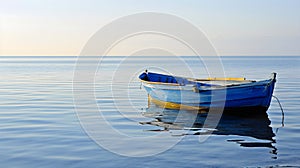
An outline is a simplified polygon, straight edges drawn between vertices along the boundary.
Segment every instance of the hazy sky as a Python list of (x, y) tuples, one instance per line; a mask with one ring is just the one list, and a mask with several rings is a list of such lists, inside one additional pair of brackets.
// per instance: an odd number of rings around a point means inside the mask
[(0, 0), (0, 55), (78, 55), (86, 42), (93, 34), (103, 26), (120, 17), (140, 12), (159, 12), (172, 14), (178, 16), (187, 20), (198, 27), (206, 33), (220, 55), (300, 55), (300, 0)]

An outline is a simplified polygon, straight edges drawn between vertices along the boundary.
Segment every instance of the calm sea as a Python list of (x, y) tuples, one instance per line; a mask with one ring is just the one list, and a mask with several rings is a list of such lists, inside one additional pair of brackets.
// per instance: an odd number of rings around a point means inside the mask
[[(143, 57), (103, 57), (92, 77), (94, 83), (85, 87), (93, 86), (94, 91), (93, 100), (97, 105), (97, 112), (92, 115), (104, 117), (106, 121), (89, 123), (88, 117), (82, 118), (84, 111), (89, 115), (89, 108), (77, 111), (75, 107), (80, 108), (75, 102), (73, 81), (77, 63), (77, 57), (66, 57), (54, 56), (36, 57), (10, 56), (0, 58), (0, 167), (7, 167), (207, 167), (258, 167), (281, 166), (300, 166), (300, 115), (299, 111), (300, 103), (300, 57), (220, 57), (222, 59), (202, 57)], [(188, 133), (181, 134), (180, 130), (187, 128), (172, 124), (179, 111), (161, 109), (151, 104), (148, 109), (147, 94), (141, 87), (137, 77), (145, 68), (154, 71), (164, 72), (184, 76), (204, 78), (221, 72), (229, 77), (245, 77), (251, 79), (264, 79), (269, 77), (272, 72), (277, 72), (278, 76), (274, 94), (280, 100), (284, 113), (284, 118), (277, 100), (273, 98), (269, 110), (264, 114), (256, 116), (240, 116), (224, 115), (216, 128), (206, 129), (200, 129), (205, 119), (205, 115), (198, 115)], [(136, 138), (143, 137), (156, 138), (160, 140), (140, 145), (124, 141), (126, 136)], [(95, 57), (87, 57), (83, 62), (79, 62), (80, 66), (86, 66), (88, 71), (95, 63)], [(91, 136), (82, 124), (92, 125), (95, 129), (93, 133), (96, 137)], [(199, 141), (201, 131), (211, 134), (205, 141)], [(112, 138), (112, 131), (118, 131), (122, 138)], [(165, 143), (179, 138), (178, 143), (173, 145)], [(81, 99), (89, 101), (90, 97), (82, 94)], [(112, 141), (109, 145), (101, 142), (102, 139)], [(186, 112), (187, 119), (181, 122), (189, 121), (190, 113)], [(165, 142), (162, 137), (169, 140)]]

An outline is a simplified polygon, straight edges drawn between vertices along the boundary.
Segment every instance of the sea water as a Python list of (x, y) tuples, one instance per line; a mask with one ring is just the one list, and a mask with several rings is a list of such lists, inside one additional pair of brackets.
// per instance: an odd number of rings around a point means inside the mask
[[(118, 56), (108, 57), (88, 57), (84, 63), (77, 61), (78, 57), (72, 56), (8, 56), (0, 58), (0, 167), (202, 167), (206, 166), (221, 167), (239, 167), (300, 166), (300, 123), (300, 93), (299, 89), (300, 77), (300, 57), (294, 56), (271, 56), (263, 57), (255, 56), (209, 57), (148, 57), (144, 56), (128, 57)], [(269, 109), (264, 116), (250, 116), (246, 117), (226, 116), (220, 120), (219, 125), (210, 131), (209, 137), (203, 141), (199, 141), (202, 129), (195, 129), (195, 125), (191, 125), (195, 130), (189, 131), (185, 134), (176, 134), (184, 127), (165, 129), (163, 125), (154, 126), (152, 122), (158, 119), (170, 124), (178, 114), (178, 112), (149, 105), (155, 108), (149, 112), (147, 93), (143, 90), (137, 77), (144, 69), (176, 75), (203, 78), (216, 75), (230, 77), (245, 77), (252, 80), (269, 78), (272, 72), (278, 73), (274, 94), (279, 100), (283, 109), (283, 114), (277, 100), (273, 98)], [(95, 116), (99, 115), (105, 118), (105, 123), (86, 123), (96, 125), (99, 129), (94, 132), (98, 139), (91, 136), (84, 126), (84, 120), (79, 116), (74, 94), (74, 73), (79, 64), (90, 65), (100, 60), (95, 69), (90, 69), (94, 72), (92, 83), (94, 94), (94, 100), (97, 105)], [(124, 144), (122, 139), (112, 139), (111, 144), (113, 148), (101, 143), (101, 139), (110, 138), (111, 131), (116, 131), (126, 137), (145, 137), (162, 136), (170, 140), (180, 137), (177, 143), (165, 149), (158, 150), (159, 145), (152, 143), (145, 144), (137, 148), (133, 143)], [(205, 118), (200, 116), (195, 120), (187, 120), (182, 122), (195, 122), (200, 127)], [(104, 130), (102, 126), (108, 123), (112, 129)], [(162, 139), (163, 146), (167, 145)], [(84, 100), (84, 94), (80, 97)]]

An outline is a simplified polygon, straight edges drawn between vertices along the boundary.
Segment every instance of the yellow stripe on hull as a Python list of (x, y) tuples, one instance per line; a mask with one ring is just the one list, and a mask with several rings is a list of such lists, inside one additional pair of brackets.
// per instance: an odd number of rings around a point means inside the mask
[(202, 107), (192, 106), (180, 104), (169, 102), (167, 102), (155, 99), (150, 96), (148, 96), (148, 101), (153, 103), (163, 108), (175, 109), (180, 110), (178, 109), (189, 110), (206, 111), (208, 111), (208, 108), (206, 107)]

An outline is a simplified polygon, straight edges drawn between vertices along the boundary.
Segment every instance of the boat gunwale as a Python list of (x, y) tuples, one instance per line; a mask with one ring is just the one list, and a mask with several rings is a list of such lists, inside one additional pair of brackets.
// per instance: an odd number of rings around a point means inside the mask
[[(226, 80), (227, 79), (223, 80), (210, 78), (208, 79), (200, 79), (188, 78), (184, 78), (191, 82), (200, 83), (202, 81), (233, 81), (240, 82), (242, 83), (241, 84), (245, 84), (254, 82), (258, 82), (257, 81), (249, 80)], [(173, 83), (159, 82), (157, 82), (143, 80), (139, 78), (140, 81), (144, 83), (158, 85), (163, 85), (180, 86), (184, 86), (188, 84)], [(229, 85), (224, 85), (225, 86), (231, 86)], [(223, 85), (219, 85), (219, 86), (223, 86)], [(235, 84), (238, 85), (239, 85), (239, 84)], [(182, 76), (181, 78), (183, 78)], [(242, 82), (240, 81), (244, 81)], [(217, 86), (216, 84), (215, 86)]]
[[(245, 83), (237, 84), (222, 85), (218, 85), (206, 86), (208, 89), (203, 88), (203, 86), (202, 85), (201, 91), (208, 91), (220, 89), (227, 89), (241, 87), (246, 87), (253, 86), (249, 84), (254, 84), (256, 86), (262, 86), (270, 84), (274, 79), (271, 78), (271, 79), (262, 80), (258, 81), (253, 81)], [(148, 87), (150, 87), (149, 85), (160, 85), (173, 86), (190, 87), (195, 88), (195, 86), (191, 84), (184, 84), (172, 83), (158, 82), (154, 82), (142, 80), (140, 78), (140, 81), (148, 85)], [(174, 89), (174, 88), (161, 88), (159, 89), (166, 90), (185, 90), (182, 88)], [(268, 81), (268, 83), (266, 83), (258, 84), (261, 82), (266, 82), (264, 81)], [(151, 86), (153, 87), (155, 86)], [(187, 90), (189, 90), (188, 88)]]
[(185, 86), (178, 83), (173, 83), (159, 82), (148, 81), (140, 79), (139, 79), (141, 82), (149, 84), (160, 85), (164, 85), (179, 86)]

